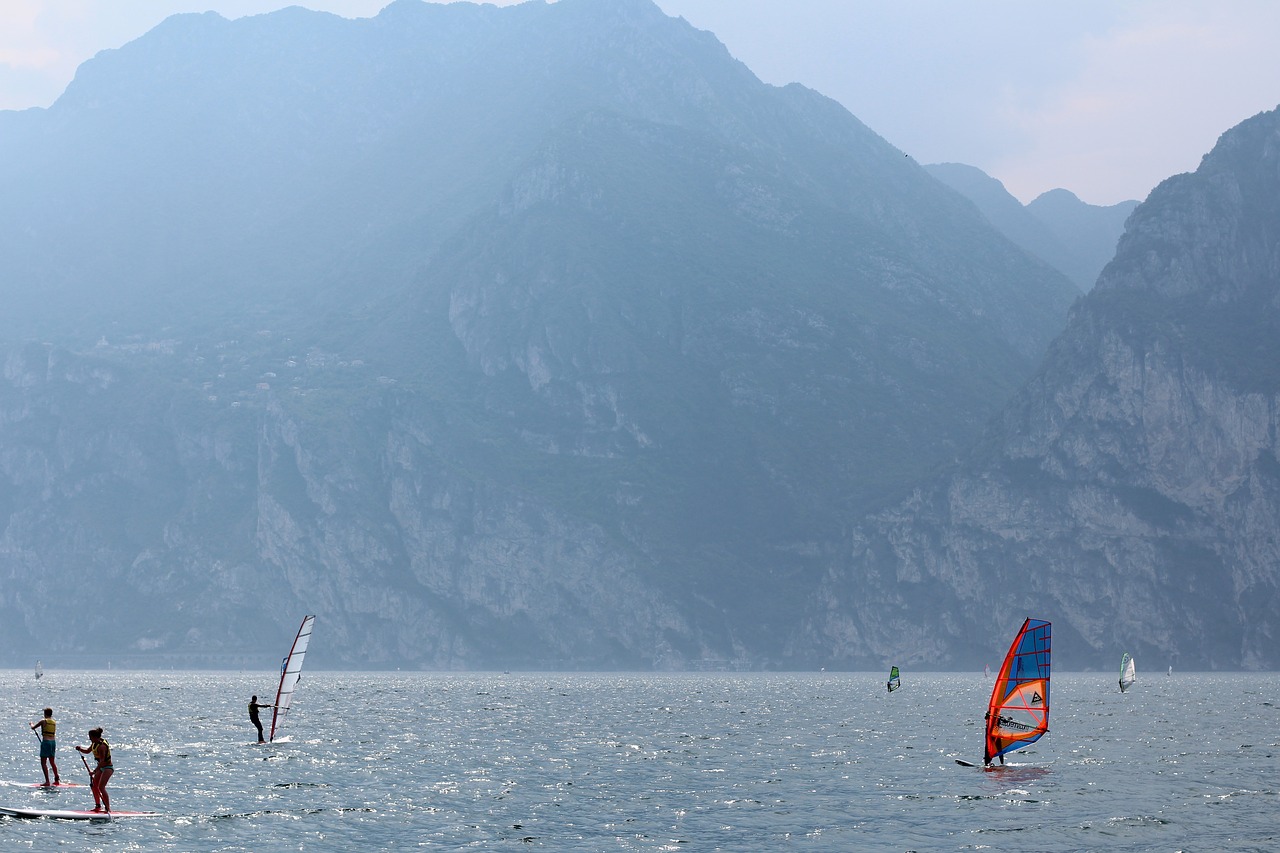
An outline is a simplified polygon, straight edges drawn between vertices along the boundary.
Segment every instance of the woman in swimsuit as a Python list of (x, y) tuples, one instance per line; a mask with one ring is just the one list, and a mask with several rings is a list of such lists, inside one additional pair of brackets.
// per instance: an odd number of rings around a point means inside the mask
[(95, 801), (95, 807), (92, 811), (103, 811), (110, 812), (110, 803), (106, 788), (107, 783), (113, 773), (113, 767), (111, 753), (109, 745), (102, 737), (102, 728), (98, 727), (88, 731), (91, 743), (89, 747), (76, 746), (77, 751), (86, 754), (90, 753), (94, 755), (96, 762), (96, 767), (91, 773), (91, 788)]

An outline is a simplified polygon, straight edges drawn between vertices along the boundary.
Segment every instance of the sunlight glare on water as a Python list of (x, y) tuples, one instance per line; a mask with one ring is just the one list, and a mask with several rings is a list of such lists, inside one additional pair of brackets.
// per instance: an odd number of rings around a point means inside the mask
[(903, 688), (888, 695), (880, 674), (305, 674), (281, 741), (259, 747), (246, 714), (250, 693), (268, 702), (278, 676), (270, 673), (49, 671), (37, 682), (29, 671), (0, 673), (9, 727), (0, 740), (0, 806), (90, 808), (88, 788), (50, 791), (26, 787), (40, 778), (36, 738), (25, 728), (51, 705), (59, 724), (59, 766), (66, 779), (85, 782), (86, 771), (72, 745), (87, 743), (87, 729), (102, 725), (117, 767), (109, 787), (114, 808), (160, 812), (160, 817), (97, 823), (0, 818), (0, 850), (84, 850), (213, 851), (403, 849), (687, 850), (1266, 850), (1280, 848), (1280, 715), (1275, 674), (1184, 674), (1148, 676), (1123, 696), (1109, 674), (1055, 674), (1049, 735), (996, 771), (960, 767), (954, 759), (980, 760), (980, 725), (991, 683), (979, 674), (903, 674)]

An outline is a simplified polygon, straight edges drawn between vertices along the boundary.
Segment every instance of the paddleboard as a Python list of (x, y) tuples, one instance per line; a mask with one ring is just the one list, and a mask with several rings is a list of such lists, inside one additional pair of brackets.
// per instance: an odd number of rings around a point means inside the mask
[(88, 787), (80, 783), (66, 782), (61, 782), (54, 784), (46, 784), (42, 782), (7, 782), (3, 784), (25, 787), (48, 789), (81, 788)]
[(122, 818), (159, 816), (159, 812), (115, 811), (109, 812), (82, 810), (27, 808), (0, 807), (0, 815), (23, 818), (46, 818), (80, 820), (99, 820), (104, 821)]

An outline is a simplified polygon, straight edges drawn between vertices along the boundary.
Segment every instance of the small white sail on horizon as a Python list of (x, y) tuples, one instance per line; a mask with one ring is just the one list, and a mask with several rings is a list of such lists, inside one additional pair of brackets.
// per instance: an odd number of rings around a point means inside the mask
[(1120, 689), (1123, 694), (1136, 680), (1136, 670), (1134, 660), (1130, 654), (1126, 652), (1122, 657), (1119, 682)]

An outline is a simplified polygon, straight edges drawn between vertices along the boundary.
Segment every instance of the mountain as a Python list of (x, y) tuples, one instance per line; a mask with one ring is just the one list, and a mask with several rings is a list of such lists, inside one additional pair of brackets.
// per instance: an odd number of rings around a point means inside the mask
[(955, 163), (942, 163), (925, 166), (929, 173), (969, 199), (997, 229), (1016, 244), (1066, 275), (1084, 292), (1091, 289), (1105, 264), (1112, 258), (1126, 219), (1139, 202), (1128, 201), (1108, 206), (1088, 205), (1067, 190), (1057, 189), (1045, 193), (1025, 206), (1007, 191), (1002, 183), (976, 167)]
[(800, 86), (767, 87), (713, 38), (643, 0), (564, 0), (502, 8), (398, 0), (373, 19), (348, 20), (295, 8), (230, 22), (212, 13), (174, 16), (136, 41), (93, 58), (51, 109), (0, 113), (0, 333), (7, 345), (0, 394), (0, 564), (9, 582), (0, 597), (0, 647), (20, 659), (246, 666), (273, 660), (305, 611), (319, 614), (311, 655), (320, 665), (449, 667), (680, 667), (711, 659), (739, 666), (808, 666), (784, 647), (850, 522), (966, 448), (1027, 377), (1062, 324), (1075, 289), (1001, 236), (972, 207), (830, 100)]
[(1129, 650), (1150, 669), (1274, 669), (1280, 662), (1276, 520), (1280, 515), (1280, 220), (1280, 111), (1257, 115), (1223, 135), (1195, 172), (1166, 179), (1130, 217), (1116, 254), (1091, 292), (1074, 306), (1066, 329), (1051, 347), (1041, 367), (957, 470), (922, 484), (910, 497), (858, 526), (843, 557), (833, 560), (794, 647), (799, 655), (837, 647), (833, 661), (920, 660), (976, 669), (1003, 649), (1008, 637), (1027, 615), (1053, 620), (1055, 657), (1068, 668), (1110, 668)]
[(1085, 285), (1067, 271), (1075, 271), (1078, 265), (1076, 252), (1026, 207), (1007, 191), (1001, 182), (975, 167), (957, 163), (928, 164), (924, 167), (930, 174), (971, 201), (993, 226), (1017, 245), (1067, 275), (1084, 291), (1092, 287), (1092, 281)]
[(1044, 193), (1026, 205), (1026, 209), (1055, 235), (1061, 243), (1072, 248), (1075, 264), (1067, 274), (1078, 282), (1087, 282), (1085, 290), (1091, 288), (1102, 270), (1115, 254), (1118, 239), (1123, 232), (1126, 220), (1139, 203), (1133, 200), (1102, 206), (1085, 203), (1068, 190), (1058, 188)]

